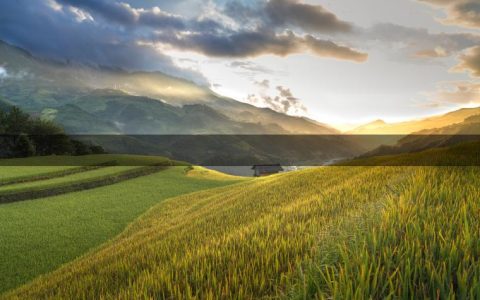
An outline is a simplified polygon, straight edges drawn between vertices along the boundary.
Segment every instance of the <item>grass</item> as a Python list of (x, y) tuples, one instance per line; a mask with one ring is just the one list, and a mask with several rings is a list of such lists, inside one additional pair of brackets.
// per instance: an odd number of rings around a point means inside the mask
[(40, 275), (51, 271), (107, 241), (121, 232), (127, 225), (153, 205), (161, 202), (165, 199), (186, 193), (233, 183), (237, 181), (219, 181), (206, 178), (187, 177), (185, 173), (185, 167), (172, 167), (161, 172), (112, 185), (87, 191), (71, 193), (55, 197), (29, 201), (0, 205), (0, 293), (16, 287)]
[(327, 299), (480, 299), (480, 222), (478, 218), (480, 210), (480, 173), (478, 167), (457, 167), (443, 168), (426, 167), (416, 169), (398, 196), (390, 199), (378, 223), (372, 224), (366, 232), (358, 235), (354, 239), (340, 244), (336, 251), (336, 258), (326, 264), (312, 263), (302, 284), (297, 285), (292, 296), (298, 299), (312, 298)]
[[(328, 299), (480, 299), (480, 167), (398, 166), (332, 166), (270, 176), (174, 197), (159, 203), (129, 225), (120, 235), (71, 262), (2, 296), (7, 299), (254, 299), (261, 298)], [(389, 158), (391, 164), (411, 164), (421, 157), (425, 162), (443, 164), (457, 158), (459, 154), (474, 161), (478, 158), (479, 143), (470, 143), (451, 148), (431, 150), (423, 153), (409, 154)], [(196, 170), (189, 175), (198, 180), (208, 176), (205, 170)], [(78, 223), (88, 226), (99, 220), (95, 217)], [(0, 234), (7, 234), (26, 221), (22, 221)], [(138, 196), (138, 201), (150, 195), (150, 190)], [(107, 216), (113, 223), (118, 218), (110, 212)], [(97, 194), (91, 200), (103, 205)], [(210, 173), (217, 179), (226, 176)], [(33, 260), (24, 265), (35, 265)], [(218, 186), (224, 180), (216, 180)]]
[(87, 170), (83, 167), (112, 165), (123, 166), (137, 166), (160, 165), (170, 166), (171, 165), (186, 165), (185, 163), (171, 160), (163, 157), (155, 156), (127, 155), (107, 154), (101, 155), (69, 156), (41, 156), (25, 158), (4, 159), (0, 159), (0, 186), (15, 183), (31, 182), (33, 181), (49, 179), (56, 177), (61, 177), (75, 173), (80, 173)]
[(56, 187), (68, 184), (75, 182), (80, 182), (86, 180), (92, 180), (100, 177), (107, 176), (122, 172), (127, 171), (138, 168), (139, 167), (125, 166), (116, 166), (112, 167), (106, 167), (92, 170), (55, 178), (37, 181), (29, 182), (0, 186), (0, 195), (7, 193), (12, 193), (16, 191), (22, 191), (36, 189), (44, 189), (50, 187)]
[(30, 167), (35, 166), (41, 168), (39, 172), (43, 172), (47, 166), (50, 168), (54, 167), (64, 168), (67, 166), (89, 166), (98, 165), (106, 163), (114, 163), (119, 166), (133, 166), (158, 165), (188, 165), (181, 162), (169, 160), (168, 158), (157, 156), (128, 155), (114, 154), (103, 154), (101, 155), (69, 156), (41, 156), (25, 158), (5, 159), (0, 159), (0, 166), (4, 167), (7, 166), (18, 168), (20, 166), (26, 166)]
[(477, 142), (470, 142), (460, 143), (455, 146), (429, 149), (421, 152), (379, 156), (366, 158), (362, 158), (341, 162), (337, 165), (352, 166), (377, 166), (381, 165), (396, 166), (480, 166), (480, 142), (476, 141)]
[(195, 168), (191, 168), (188, 172), (186, 176), (191, 177), (208, 179), (212, 179), (221, 181), (240, 180), (244, 180), (245, 178), (243, 177), (231, 175), (223, 173), (213, 170), (202, 167), (196, 166)]
[(121, 299), (144, 298), (197, 298), (202, 299), (231, 298), (257, 298), (277, 294), (292, 281), (300, 263), (313, 258), (318, 244), (322, 242), (322, 233), (342, 222), (376, 206), (390, 191), (385, 183), (396, 186), (406, 179), (408, 168), (330, 167), (279, 175), (221, 188), (178, 197), (159, 204), (119, 237), (98, 250), (24, 287), (10, 295), (25, 299), (30, 298), (90, 298)]
[(72, 166), (44, 166), (40, 167), (22, 166), (0, 166), (0, 184), (8, 183), (14, 181), (18, 181), (27, 180), (30, 178), (36, 178), (41, 175), (50, 174), (58, 174), (68, 170), (77, 169)]

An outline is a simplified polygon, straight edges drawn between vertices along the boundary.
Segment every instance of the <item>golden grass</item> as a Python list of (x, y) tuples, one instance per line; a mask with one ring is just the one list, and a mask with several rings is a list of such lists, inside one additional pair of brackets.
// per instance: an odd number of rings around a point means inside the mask
[(76, 261), (45, 277), (39, 279), (6, 296), (8, 298), (91, 298), (118, 299), (149, 298), (190, 298), (207, 299), (228, 298), (252, 298), (274, 295), (289, 285), (300, 264), (314, 257), (318, 244), (328, 236), (321, 234), (350, 217), (357, 217), (361, 211), (370, 211), (390, 193), (390, 186), (397, 186), (409, 176), (409, 167), (331, 167), (313, 169), (249, 181), (225, 188), (221, 188), (174, 198), (158, 205), (120, 236), (97, 252)]
[(416, 170), (398, 196), (390, 198), (379, 222), (372, 225), (365, 234), (360, 234), (352, 241), (342, 242), (338, 248), (337, 258), (326, 263), (320, 258), (310, 266), (310, 270), (303, 283), (298, 284), (291, 295), (297, 299), (315, 298), (320, 299), (480, 299), (480, 167), (456, 167), (452, 168), (440, 167), (416, 168)]
[[(164, 201), (128, 227), (122, 234), (99, 249), (55, 271), (5, 295), (6, 299), (244, 299), (279, 297), (303, 299), (313, 298), (324, 299), (414, 299), (419, 298), (442, 299), (479, 299), (480, 292), (480, 167), (333, 166), (311, 169), (241, 182), (233, 185), (181, 196)], [(456, 155), (456, 151), (436, 154), (446, 162), (450, 154)], [(199, 168), (192, 176), (209, 174)], [(464, 148), (476, 155), (477, 147)], [(409, 157), (400, 156), (404, 162)]]
[(221, 180), (219, 181), (228, 180), (248, 180), (252, 178), (231, 175), (223, 173), (203, 167), (199, 166), (195, 166), (190, 168), (187, 172), (187, 177), (191, 177), (195, 178), (202, 179)]

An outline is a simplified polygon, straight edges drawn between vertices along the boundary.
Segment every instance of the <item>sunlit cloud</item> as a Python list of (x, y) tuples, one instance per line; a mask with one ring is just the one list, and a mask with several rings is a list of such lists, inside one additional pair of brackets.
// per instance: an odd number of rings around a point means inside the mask
[(419, 0), (419, 1), (431, 4), (445, 9), (447, 16), (446, 18), (441, 20), (443, 23), (448, 24), (462, 26), (472, 28), (480, 28), (480, 3), (476, 0)]
[(430, 99), (428, 105), (435, 107), (450, 106), (454, 103), (463, 107), (474, 106), (480, 105), (480, 83), (471, 81), (461, 81), (459, 82), (449, 82), (441, 83), (437, 91), (427, 94)]
[(467, 50), (462, 54), (459, 57), (460, 63), (452, 70), (459, 72), (469, 72), (472, 76), (476, 77), (480, 77), (480, 46), (476, 46), (471, 48)]
[(294, 96), (289, 88), (279, 85), (273, 88), (269, 80), (263, 80), (259, 81), (256, 81), (255, 84), (259, 89), (257, 94), (249, 94), (246, 99), (248, 103), (261, 107), (266, 107), (278, 112), (293, 115), (304, 115), (307, 113), (307, 109), (298, 98)]

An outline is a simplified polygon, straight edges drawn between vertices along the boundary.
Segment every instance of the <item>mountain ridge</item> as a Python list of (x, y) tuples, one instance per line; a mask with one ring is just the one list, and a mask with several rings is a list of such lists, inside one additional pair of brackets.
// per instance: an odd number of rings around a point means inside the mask
[[(160, 72), (146, 72), (140, 71), (130, 72), (120, 69), (99, 66), (93, 67), (88, 65), (71, 62), (61, 62), (37, 57), (25, 50), (0, 41), (0, 64), (4, 65), (8, 75), (0, 83), (0, 94), (15, 104), (32, 113), (40, 114), (45, 109), (58, 109), (78, 98), (92, 95), (97, 96), (107, 90), (116, 90), (124, 96), (145, 98), (172, 106), (181, 108), (185, 105), (194, 104), (205, 104), (230, 120), (232, 132), (240, 134), (272, 133), (276, 127), (276, 133), (305, 134), (335, 134), (339, 132), (329, 126), (299, 117), (291, 116), (268, 109), (258, 107), (232, 99), (220, 96), (203, 86), (197, 85), (190, 81), (164, 74)], [(203, 132), (210, 133), (226, 133), (218, 128), (204, 128)], [(189, 133), (194, 132), (199, 128), (176, 133)], [(163, 134), (160, 130), (152, 133)], [(246, 127), (253, 130), (245, 131)], [(65, 124), (68, 129), (70, 124)]]
[(349, 134), (368, 134), (401, 135), (405, 135), (427, 129), (432, 129), (439, 128), (450, 125), (463, 122), (468, 117), (480, 114), (480, 107), (474, 108), (462, 108), (439, 115), (435, 115), (420, 119), (394, 123), (387, 123), (382, 120), (377, 120), (357, 127), (345, 133)]

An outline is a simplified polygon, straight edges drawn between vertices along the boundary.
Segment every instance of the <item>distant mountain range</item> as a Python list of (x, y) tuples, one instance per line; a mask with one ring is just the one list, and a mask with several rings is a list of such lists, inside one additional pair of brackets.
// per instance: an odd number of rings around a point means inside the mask
[(235, 134), (337, 134), (338, 131), (328, 126), (305, 118), (290, 116), (265, 108), (261, 108), (220, 96), (205, 87), (199, 86), (191, 82), (160, 73), (130, 72), (118, 69), (80, 64), (73, 62), (59, 62), (38, 58), (21, 49), (0, 41), (0, 66), (5, 70), (0, 78), (0, 95), (10, 102), (33, 114), (59, 122), (70, 134)]
[(467, 118), (480, 114), (480, 107), (476, 108), (465, 108), (447, 113), (446, 114), (422, 119), (396, 123), (387, 123), (382, 120), (377, 120), (373, 122), (362, 125), (347, 132), (347, 134), (381, 135), (406, 135), (424, 130), (439, 128), (454, 124), (463, 122)]
[[(15, 105), (32, 114), (61, 124), (67, 133), (79, 139), (91, 141), (101, 145), (109, 152), (164, 155), (176, 159), (200, 164), (221, 165), (248, 165), (253, 163), (318, 164), (340, 157), (351, 157), (366, 151), (360, 145), (342, 136), (336, 130), (324, 124), (305, 118), (286, 115), (267, 108), (261, 108), (220, 96), (208, 89), (185, 80), (159, 73), (129, 72), (123, 70), (68, 62), (58, 62), (35, 57), (21, 49), (0, 41), (0, 65), (2, 69), (0, 81), (0, 108)], [(323, 135), (314, 139), (300, 135)]]
[[(392, 145), (383, 145), (362, 155), (364, 157), (404, 153), (417, 152), (427, 149), (450, 146), (458, 143), (470, 141), (476, 141), (480, 140), (480, 111), (479, 114), (468, 117), (461, 122), (438, 128), (422, 130), (400, 138), (396, 144)], [(476, 110), (472, 109), (458, 111), (453, 113), (447, 114), (450, 118), (459, 114), (469, 113)]]
[[(462, 109), (439, 116), (399, 123), (389, 123), (379, 120), (360, 126), (343, 134), (328, 125), (306, 118), (286, 115), (267, 108), (261, 108), (218, 95), (209, 89), (186, 80), (155, 72), (130, 72), (119, 69), (81, 64), (74, 62), (60, 62), (36, 57), (21, 49), (0, 41), (0, 110), (16, 105), (33, 115), (59, 123), (69, 135), (85, 135), (85, 139), (93, 140), (112, 152), (166, 155), (176, 159), (182, 159), (201, 164), (262, 162), (318, 164), (336, 159), (357, 156), (366, 152), (370, 155), (422, 150), (429, 147), (449, 144), (456, 140), (451, 136), (469, 131), (479, 133), (476, 115), (480, 115), (480, 108)], [(158, 138), (166, 135), (213, 135), (202, 140), (181, 138), (174, 140)], [(320, 135), (318, 139), (304, 138), (300, 135)], [(258, 138), (239, 138), (238, 135), (258, 135)], [(425, 139), (421, 135), (434, 135), (438, 137)], [(283, 135), (283, 139), (274, 138), (275, 135)]]

